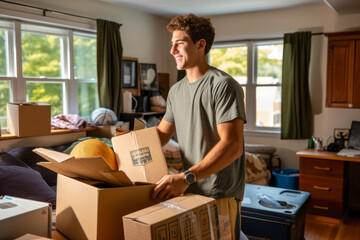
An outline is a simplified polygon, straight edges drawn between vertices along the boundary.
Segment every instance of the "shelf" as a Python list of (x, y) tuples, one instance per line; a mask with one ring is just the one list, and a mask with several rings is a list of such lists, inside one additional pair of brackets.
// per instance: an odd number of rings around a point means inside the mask
[[(96, 128), (98, 127), (94, 127), (90, 128), (82, 129), (78, 131), (76, 131), (68, 129), (61, 129), (51, 130), (51, 135), (66, 134), (70, 133), (79, 132), (90, 131), (98, 129)], [(5, 133), (7, 134), (2, 134), (0, 137), (0, 141), (3, 140), (7, 140), (16, 139), (25, 138), (23, 137), (19, 137), (13, 134)], [(28, 136), (31, 137), (37, 137), (35, 136)], [(28, 138), (27, 136), (26, 138)]]

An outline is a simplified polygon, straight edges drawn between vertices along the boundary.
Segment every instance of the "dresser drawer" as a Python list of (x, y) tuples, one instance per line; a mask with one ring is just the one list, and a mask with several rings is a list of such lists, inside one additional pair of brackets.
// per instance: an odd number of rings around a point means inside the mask
[(301, 175), (299, 182), (299, 189), (302, 191), (311, 192), (311, 200), (321, 200), (336, 203), (343, 204), (343, 190), (344, 188), (343, 179), (329, 178), (313, 176)]
[(307, 207), (307, 212), (314, 215), (319, 215), (324, 216), (341, 219), (343, 216), (344, 209), (342, 205), (335, 203), (324, 202), (319, 200), (312, 200), (308, 208)]
[(308, 175), (319, 176), (335, 178), (343, 178), (344, 172), (344, 165), (343, 161), (330, 160), (311, 158), (307, 158), (301, 157), (300, 160), (300, 175)]

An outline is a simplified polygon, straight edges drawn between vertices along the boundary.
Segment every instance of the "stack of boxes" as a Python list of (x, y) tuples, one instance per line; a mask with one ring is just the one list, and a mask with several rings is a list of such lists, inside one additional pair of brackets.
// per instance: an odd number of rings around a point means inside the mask
[[(153, 127), (134, 131), (112, 137), (112, 142), (119, 168), (113, 171), (102, 157), (78, 158), (63, 153), (41, 148), (34, 149), (33, 151), (49, 161), (38, 164), (58, 173), (57, 187), (56, 230), (69, 239), (125, 239), (181, 239), (185, 238), (206, 239), (218, 239), (218, 233), (215, 199), (195, 195), (186, 195), (166, 201), (162, 199), (152, 199), (151, 196), (156, 182), (169, 173), (157, 129)], [(51, 106), (46, 104), (30, 103), (8, 103), (8, 120), (10, 133), (20, 137), (49, 135), (51, 131)], [(30, 232), (45, 237), (49, 237), (49, 233), (41, 234)], [(47, 230), (52, 224), (46, 224)]]
[[(121, 135), (112, 138), (113, 148), (118, 161), (119, 170), (113, 171), (101, 157), (83, 158), (76, 158), (69, 155), (41, 148), (33, 150), (49, 161), (40, 164), (58, 173), (56, 219), (56, 230), (69, 239), (124, 239), (124, 233), (130, 233), (135, 234), (139, 232), (138, 219), (129, 213), (144, 215), (135, 211), (144, 210), (148, 215), (143, 222), (149, 233), (148, 238), (136, 235), (125, 235), (126, 239), (160, 239), (164, 236), (169, 239), (182, 239), (182, 235), (201, 236), (210, 236), (209, 239), (217, 239), (217, 233), (215, 207), (215, 199), (192, 195), (171, 199), (169, 203), (161, 203), (164, 199), (152, 199), (151, 195), (156, 182), (168, 173), (166, 161), (163, 153), (159, 136), (155, 127), (134, 131)], [(179, 221), (180, 217), (188, 220)], [(123, 228), (123, 221), (128, 222)], [(161, 225), (162, 231), (156, 230)], [(157, 209), (157, 213), (153, 212), (153, 208)], [(178, 230), (174, 236), (174, 229)]]

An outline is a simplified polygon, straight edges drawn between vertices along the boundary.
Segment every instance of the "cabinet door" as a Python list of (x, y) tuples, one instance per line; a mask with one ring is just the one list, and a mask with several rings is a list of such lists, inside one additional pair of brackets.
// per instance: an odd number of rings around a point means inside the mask
[(360, 108), (360, 40), (356, 40), (356, 44), (355, 63), (355, 71), (353, 87), (353, 107), (356, 108)]
[(355, 40), (345, 40), (343, 41), (329, 41), (328, 50), (328, 56), (327, 79), (327, 96), (326, 107), (353, 107), (353, 91), (354, 75), (355, 53)]

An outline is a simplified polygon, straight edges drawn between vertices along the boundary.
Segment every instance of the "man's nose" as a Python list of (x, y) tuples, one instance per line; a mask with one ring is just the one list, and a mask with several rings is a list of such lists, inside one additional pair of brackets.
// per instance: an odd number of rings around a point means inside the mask
[(173, 45), (170, 50), (170, 52), (173, 56), (177, 51), (176, 46), (174, 45)]

